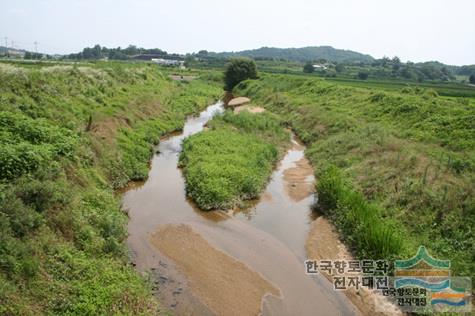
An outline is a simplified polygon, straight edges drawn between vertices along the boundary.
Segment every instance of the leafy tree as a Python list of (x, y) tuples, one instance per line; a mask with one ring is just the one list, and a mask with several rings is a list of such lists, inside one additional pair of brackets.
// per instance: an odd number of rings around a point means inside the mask
[(337, 64), (335, 67), (335, 69), (337, 73), (341, 73), (344, 72), (345, 68), (345, 66), (344, 65), (340, 63), (341, 64)]
[(399, 70), (401, 66), (401, 62), (400, 59), (396, 56), (394, 56), (392, 60), (391, 60), (392, 62), (392, 66), (394, 72), (395, 70), (395, 72)]
[(470, 75), (469, 80), (469, 81), (471, 84), (475, 84), (475, 76), (474, 74)]
[(310, 61), (306, 63), (305, 64), (303, 68), (303, 72), (306, 73), (312, 73), (314, 72), (314, 68), (312, 63)]
[(108, 58), (110, 59), (119, 60), (124, 60), (128, 59), (128, 56), (120, 51), (120, 49), (118, 50), (110, 50), (108, 54)]
[(122, 51), (127, 55), (136, 55), (140, 53), (140, 50), (134, 45), (130, 45), (125, 49)]
[(366, 80), (368, 78), (369, 74), (367, 72), (359, 71), (357, 75), (358, 79), (362, 80)]
[(251, 59), (247, 58), (233, 58), (227, 65), (224, 73), (225, 77), (225, 90), (230, 91), (240, 82), (247, 79), (257, 79), (257, 69), (255, 61)]

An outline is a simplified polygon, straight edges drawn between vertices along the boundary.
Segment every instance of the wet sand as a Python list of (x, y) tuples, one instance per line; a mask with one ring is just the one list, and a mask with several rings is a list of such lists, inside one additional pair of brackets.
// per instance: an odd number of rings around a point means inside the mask
[[(311, 229), (306, 244), (306, 248), (309, 260), (334, 260), (339, 259), (354, 260), (354, 258), (343, 243), (339, 239), (338, 233), (333, 225), (325, 217), (321, 216), (312, 222)], [(364, 315), (375, 315), (377, 316), (390, 315), (394, 316), (399, 315), (404, 315), (394, 306), (389, 303), (384, 297), (364, 288), (360, 288), (359, 291), (353, 289), (349, 289), (343, 292), (349, 299), (360, 311)], [(331, 282), (333, 282), (332, 276), (325, 273), (324, 276)], [(387, 310), (383, 313), (379, 311)]]
[(286, 183), (285, 188), (290, 198), (297, 202), (301, 201), (310, 195), (314, 192), (314, 182), (312, 181), (313, 177), (313, 169), (308, 160), (304, 157), (303, 157), (295, 163), (295, 167), (289, 168), (285, 170), (283, 176)]
[(187, 276), (192, 291), (210, 310), (218, 315), (258, 315), (261, 310), (262, 297), (266, 294), (271, 294), (275, 296), (280, 296), (279, 291), (265, 279), (242, 263), (227, 255), (213, 247), (189, 226), (185, 225), (167, 225), (151, 236), (152, 243), (160, 252), (174, 261), (180, 271)]

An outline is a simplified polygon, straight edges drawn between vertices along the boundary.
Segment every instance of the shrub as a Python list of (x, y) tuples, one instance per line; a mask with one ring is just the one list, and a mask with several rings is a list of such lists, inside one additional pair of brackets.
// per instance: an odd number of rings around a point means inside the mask
[(313, 73), (315, 70), (312, 63), (311, 62), (307, 62), (303, 67), (303, 72), (306, 73)]
[(226, 67), (224, 75), (225, 86), (225, 90), (232, 91), (235, 86), (242, 81), (249, 79), (257, 79), (257, 70), (255, 62), (253, 60), (246, 58), (235, 58), (230, 60)]
[(358, 71), (357, 78), (361, 80), (365, 80), (368, 79), (369, 75), (367, 72), (364, 72), (360, 71), (359, 73)]

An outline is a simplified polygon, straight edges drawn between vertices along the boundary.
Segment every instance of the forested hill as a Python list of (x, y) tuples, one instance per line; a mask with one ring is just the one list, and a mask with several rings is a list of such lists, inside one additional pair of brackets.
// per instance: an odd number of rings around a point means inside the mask
[(296, 61), (302, 61), (323, 59), (335, 62), (370, 62), (374, 60), (372, 56), (349, 50), (337, 49), (330, 46), (319, 46), (315, 47), (291, 48), (283, 48), (263, 47), (258, 49), (239, 51), (241, 52), (231, 52), (211, 53), (209, 54), (218, 57), (224, 57), (241, 56), (253, 58), (269, 58), (282, 59)]

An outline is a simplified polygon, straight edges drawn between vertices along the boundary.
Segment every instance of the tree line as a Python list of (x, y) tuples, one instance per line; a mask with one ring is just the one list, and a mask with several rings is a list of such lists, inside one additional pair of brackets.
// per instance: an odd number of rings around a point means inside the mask
[[(356, 63), (339, 63), (326, 60), (323, 59), (308, 61), (303, 65), (303, 72), (308, 73), (316, 72), (321, 75), (329, 77), (335, 77), (339, 76), (346, 77), (352, 77), (363, 80), (370, 78), (377, 79), (399, 79), (422, 82), (423, 81), (452, 81), (456, 80), (456, 75), (465, 76), (469, 76), (469, 82), (475, 84), (475, 65), (461, 66), (452, 66), (443, 64), (439, 62), (432, 62), (414, 63), (409, 61), (404, 63), (396, 56), (392, 58), (384, 57), (380, 59), (376, 59), (369, 63), (358, 62)], [(314, 69), (314, 64), (324, 65), (326, 68)]]
[(68, 59), (103, 59), (122, 60), (126, 60), (131, 59), (135, 56), (143, 54), (148, 54), (155, 55), (162, 58), (181, 59), (183, 58), (177, 54), (170, 54), (163, 50), (157, 48), (147, 49), (138, 47), (134, 45), (129, 45), (128, 47), (124, 48), (119, 47), (115, 48), (109, 48), (98, 45), (92, 47), (88, 47), (84, 48), (81, 52), (77, 53), (70, 54), (65, 57)]

